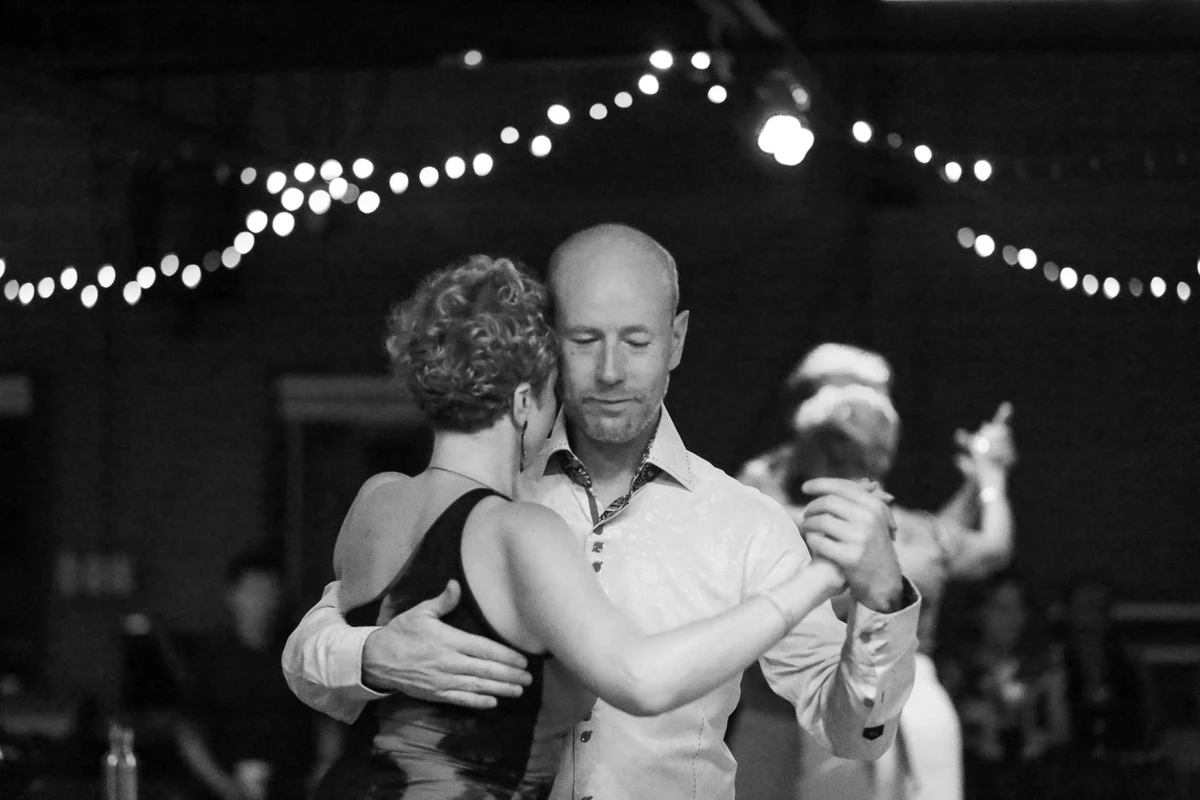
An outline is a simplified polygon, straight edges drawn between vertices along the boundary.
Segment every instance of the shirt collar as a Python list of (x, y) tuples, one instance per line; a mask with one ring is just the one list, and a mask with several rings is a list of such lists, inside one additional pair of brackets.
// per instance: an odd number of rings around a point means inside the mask
[[(695, 476), (690, 463), (690, 456), (667, 410), (663, 407), (661, 411), (660, 420), (645, 463), (656, 466), (690, 491), (695, 488)], [(556, 462), (554, 455), (564, 451), (573, 454), (567, 433), (565, 414), (561, 408), (551, 433), (536, 462), (531, 465), (537, 475), (547, 474)]]

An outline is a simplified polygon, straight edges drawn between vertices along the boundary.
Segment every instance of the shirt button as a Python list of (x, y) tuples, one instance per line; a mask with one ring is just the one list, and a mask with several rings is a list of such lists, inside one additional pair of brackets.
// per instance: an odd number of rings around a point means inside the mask
[(592, 565), (595, 572), (601, 571), (602, 566), (602, 562), (593, 562)]
[(603, 548), (603, 542), (595, 542), (592, 546), (592, 553), (598, 553), (602, 552)]
[(591, 739), (592, 735), (592, 731), (583, 731), (580, 736), (581, 742), (586, 743)]

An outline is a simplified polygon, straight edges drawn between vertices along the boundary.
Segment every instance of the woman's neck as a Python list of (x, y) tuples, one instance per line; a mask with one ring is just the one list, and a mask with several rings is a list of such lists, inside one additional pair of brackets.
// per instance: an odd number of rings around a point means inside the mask
[(513, 498), (518, 474), (518, 437), (509, 420), (500, 420), (491, 427), (472, 433), (441, 431), (435, 433), (432, 453), (428, 469), (438, 468), (470, 479)]

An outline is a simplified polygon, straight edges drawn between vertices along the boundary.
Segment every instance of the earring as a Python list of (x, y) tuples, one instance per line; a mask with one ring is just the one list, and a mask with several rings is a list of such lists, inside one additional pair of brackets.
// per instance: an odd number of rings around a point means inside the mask
[(528, 425), (527, 420), (523, 425), (521, 434), (520, 445), (520, 460), (519, 471), (523, 472), (525, 468), (525, 460), (526, 456), (525, 449), (525, 437)]

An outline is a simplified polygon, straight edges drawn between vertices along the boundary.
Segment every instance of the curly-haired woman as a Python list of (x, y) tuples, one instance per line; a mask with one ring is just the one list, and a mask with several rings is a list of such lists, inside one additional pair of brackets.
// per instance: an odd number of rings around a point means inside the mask
[[(377, 625), (441, 593), (448, 580), (458, 581), (464, 600), (442, 621), (519, 649), (527, 658), (533, 682), (519, 698), (502, 699), (494, 709), (478, 710), (393, 695), (376, 703), (375, 713), (361, 716), (360, 744), (323, 779), (319, 798), (539, 798), (549, 796), (566, 731), (589, 713), (596, 696), (631, 714), (652, 715), (689, 703), (737, 675), (813, 609), (843, 589), (843, 577), (830, 563), (818, 560), (801, 567), (788, 581), (719, 615), (663, 633), (645, 636), (609, 602), (579, 544), (560, 517), (542, 506), (512, 499), (523, 462), (536, 453), (555, 422), (556, 339), (545, 318), (545, 288), (509, 260), (477, 256), (430, 276), (391, 316), (387, 346), (396, 370), (435, 432), (429, 468), (416, 477), (378, 476), (365, 485), (356, 504), (382, 516), (362, 520), (351, 510), (335, 548), (335, 565), (350, 618)], [(362, 502), (387, 484), (387, 503)]]

